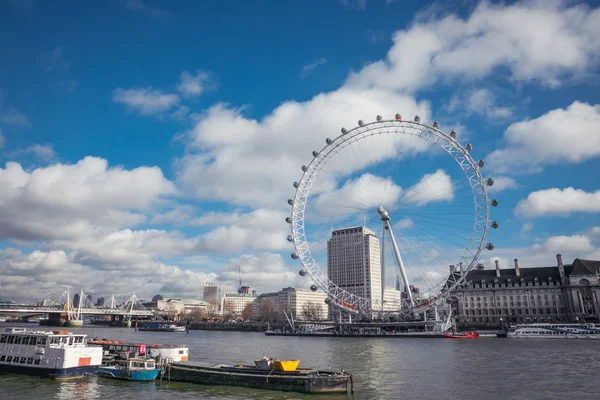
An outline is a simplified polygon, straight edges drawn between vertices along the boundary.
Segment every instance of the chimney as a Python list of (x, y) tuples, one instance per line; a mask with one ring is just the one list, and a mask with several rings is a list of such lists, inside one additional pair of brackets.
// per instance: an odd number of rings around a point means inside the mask
[(520, 277), (520, 270), (518, 262), (518, 259), (516, 258), (514, 259), (515, 269), (516, 277)]
[(496, 273), (496, 277), (499, 278), (500, 278), (500, 273), (499, 260), (495, 260)]
[(450, 274), (453, 274), (455, 271), (455, 265), (450, 265), (449, 268)]
[(560, 280), (561, 280), (561, 284), (565, 285), (565, 279), (566, 277), (561, 253), (556, 255), (557, 260), (557, 264), (559, 272)]

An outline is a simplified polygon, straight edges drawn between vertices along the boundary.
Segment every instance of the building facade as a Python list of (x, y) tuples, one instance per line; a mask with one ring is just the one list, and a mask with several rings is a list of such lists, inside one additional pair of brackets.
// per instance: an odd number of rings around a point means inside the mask
[(207, 282), (204, 287), (203, 290), (203, 300), (211, 304), (219, 304), (219, 294), (218, 287), (213, 283), (209, 283)]
[(183, 317), (190, 314), (200, 313), (201, 314), (207, 314), (208, 310), (208, 303), (202, 300), (198, 299), (174, 298), (157, 300), (156, 310), (164, 313), (173, 314), (174, 317)]
[(324, 300), (328, 297), (324, 292), (318, 291), (313, 291), (309, 289), (302, 289), (287, 287), (278, 292), (278, 309), (292, 315), (297, 320), (328, 320), (328, 307)]
[(386, 311), (398, 310), (402, 308), (401, 295), (401, 291), (391, 287), (384, 287), (384, 297), (383, 310)]
[(328, 277), (334, 284), (350, 293), (371, 300), (371, 310), (381, 310), (381, 289), (382, 285), (379, 241), (374, 232), (365, 227), (353, 227), (333, 231), (332, 236), (327, 243), (327, 269)]
[[(499, 327), (505, 324), (528, 323), (537, 323), (555, 321), (567, 322), (578, 321), (596, 321), (600, 319), (600, 309), (598, 301), (600, 294), (600, 262), (575, 259), (572, 265), (563, 265), (562, 257), (559, 253), (556, 266), (529, 268), (521, 268), (515, 258), (515, 267), (510, 269), (500, 269), (496, 260), (495, 269), (485, 270), (482, 265), (468, 273), (464, 284), (454, 290), (450, 298), (453, 313), (457, 326)], [(450, 274), (457, 278), (461, 272), (450, 265)]]
[(227, 314), (238, 316), (242, 314), (243, 311), (248, 304), (252, 304), (256, 300), (257, 296), (252, 294), (240, 293), (225, 293), (221, 300), (221, 311), (224, 315)]

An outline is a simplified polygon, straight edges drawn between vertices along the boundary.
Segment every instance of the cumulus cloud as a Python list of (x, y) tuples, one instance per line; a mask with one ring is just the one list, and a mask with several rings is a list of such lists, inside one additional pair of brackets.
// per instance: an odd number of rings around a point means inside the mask
[(149, 87), (144, 88), (134, 88), (128, 89), (118, 88), (112, 91), (112, 100), (117, 103), (125, 104), (130, 111), (136, 111), (143, 115), (154, 115), (161, 114), (172, 109), (179, 104), (180, 100), (178, 95), (174, 94), (168, 94), (156, 89)]
[(8, 239), (40, 240), (64, 237), (73, 237), (86, 236), (99, 226), (112, 228), (137, 225), (146, 219), (141, 212), (148, 211), (152, 205), (163, 197), (174, 194), (175, 186), (163, 176), (162, 171), (156, 167), (141, 167), (130, 170), (126, 170), (120, 167), (109, 167), (106, 159), (87, 157), (75, 164), (56, 164), (26, 172), (19, 163), (8, 162), (4, 169), (0, 168), (0, 182), (3, 187), (0, 197), (0, 237)]
[(432, 86), (440, 80), (453, 79), (476, 80), (498, 71), (499, 66), (507, 68), (514, 80), (526, 82), (536, 80), (551, 86), (560, 85), (564, 80), (588, 73), (598, 60), (600, 45), (598, 40), (600, 21), (600, 9), (592, 9), (585, 5), (573, 5), (563, 2), (527, 2), (504, 6), (482, 1), (465, 20), (453, 14), (440, 18), (418, 21), (407, 29), (396, 32), (393, 37), (394, 44), (388, 53), (386, 59), (372, 63), (349, 77), (347, 84), (354, 88), (384, 88), (411, 91)]
[(155, 7), (149, 6), (140, 0), (126, 0), (124, 4), (125, 7), (130, 10), (140, 12), (149, 16), (157, 18), (161, 18), (169, 16), (170, 14), (168, 11), (161, 9)]
[(592, 105), (575, 101), (568, 108), (552, 110), (534, 120), (528, 120), (512, 124), (508, 127), (504, 135), (505, 147), (493, 152), (486, 158), (491, 168), (500, 173), (508, 173), (521, 170), (533, 172), (539, 170), (543, 164), (555, 164), (563, 162), (572, 163), (578, 163), (600, 155), (600, 137), (597, 133), (600, 125), (600, 105)]
[(420, 181), (410, 188), (404, 193), (402, 201), (404, 205), (414, 204), (421, 206), (430, 203), (442, 201), (450, 201), (454, 199), (453, 185), (450, 177), (444, 170), (437, 170), (436, 172), (424, 175), (420, 180)]
[(575, 212), (593, 213), (600, 212), (600, 190), (593, 192), (586, 192), (583, 190), (569, 187), (564, 189), (553, 188), (538, 191), (530, 193), (526, 199), (520, 200), (515, 209), (516, 214), (528, 217), (538, 217), (548, 215), (564, 215)]
[(325, 58), (321, 58), (314, 61), (313, 62), (302, 67), (302, 71), (301, 76), (306, 76), (314, 69), (327, 63), (329, 61)]
[(26, 115), (13, 108), (9, 108), (11, 109), (5, 110), (0, 112), (0, 123), (7, 125), (14, 126), (18, 126), (25, 127), (30, 125), (29, 120)]
[(519, 187), (518, 183), (512, 178), (504, 176), (496, 176), (492, 179), (494, 180), (494, 185), (487, 188), (488, 192), (493, 193), (497, 193), (504, 190), (515, 189)]
[(476, 89), (468, 92), (463, 97), (457, 96), (452, 97), (448, 106), (448, 110), (452, 112), (457, 111), (464, 110), (468, 115), (473, 114), (477, 114), (486, 116), (490, 118), (504, 119), (512, 117), (513, 107), (499, 106), (497, 104), (496, 96), (488, 89)]
[(205, 91), (212, 90), (216, 87), (213, 76), (207, 72), (202, 70), (197, 70), (195, 74), (185, 71), (181, 73), (180, 81), (177, 87), (180, 93), (187, 97), (191, 97), (198, 96), (205, 92)]
[(338, 136), (341, 125), (352, 126), (356, 124), (357, 116), (382, 114), (392, 116), (398, 110), (403, 110), (411, 115), (419, 114), (427, 119), (429, 115), (429, 104), (425, 102), (418, 103), (410, 97), (382, 91), (354, 91), (341, 88), (333, 92), (320, 94), (306, 102), (287, 101), (259, 121), (244, 117), (241, 109), (229, 108), (222, 104), (211, 107), (188, 134), (188, 154), (177, 161), (177, 180), (192, 195), (201, 199), (223, 200), (239, 205), (262, 207), (282, 206), (285, 202), (286, 194), (282, 188), (291, 187), (291, 183), (299, 178), (301, 165), (310, 161), (311, 151), (323, 147), (325, 138)]
[(498, 260), (501, 268), (514, 268), (514, 258), (518, 258), (520, 267), (525, 268), (529, 267), (552, 266), (557, 265), (556, 254), (562, 254), (565, 265), (571, 263), (575, 258), (588, 259), (597, 259), (600, 254), (600, 249), (597, 244), (591, 236), (585, 233), (580, 234), (552, 236), (545, 238), (541, 242), (528, 247), (514, 248), (503, 248), (499, 247), (495, 248), (491, 256), (482, 257), (480, 261), (484, 264), (486, 268), (495, 268), (494, 260)]

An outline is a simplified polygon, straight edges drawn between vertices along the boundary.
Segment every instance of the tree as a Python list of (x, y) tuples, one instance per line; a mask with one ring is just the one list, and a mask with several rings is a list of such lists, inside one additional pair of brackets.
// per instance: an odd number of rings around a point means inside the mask
[(226, 300), (223, 304), (223, 308), (222, 312), (223, 320), (230, 320), (233, 315), (234, 308), (232, 303), (227, 301)]
[(314, 302), (310, 301), (306, 301), (302, 306), (301, 315), (303, 320), (314, 321), (322, 319), (322, 309), (320, 305)]
[(254, 316), (253, 304), (251, 303), (250, 303), (246, 305), (242, 312), (241, 317), (243, 321), (249, 320), (253, 318)]
[(274, 305), (271, 299), (266, 299), (261, 301), (260, 308), (260, 316), (263, 321), (267, 321), (269, 322), (278, 320), (279, 315), (278, 311)]
[(202, 320), (205, 314), (204, 310), (199, 307), (197, 307), (190, 311), (190, 312), (187, 317), (193, 320), (198, 321)]

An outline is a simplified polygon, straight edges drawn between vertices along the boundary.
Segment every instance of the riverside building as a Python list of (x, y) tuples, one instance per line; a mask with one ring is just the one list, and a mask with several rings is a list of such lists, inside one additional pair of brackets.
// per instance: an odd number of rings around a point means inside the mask
[[(450, 298), (454, 317), (458, 326), (500, 327), (502, 324), (554, 322), (591, 321), (600, 321), (600, 262), (576, 259), (569, 265), (564, 265), (560, 253), (555, 266), (528, 268), (521, 268), (517, 259), (514, 260), (514, 269), (500, 269), (496, 260), (495, 269), (485, 270), (482, 265), (468, 273), (464, 284), (454, 290)], [(457, 278), (463, 272), (450, 265), (450, 274)]]
[(374, 232), (365, 227), (353, 227), (333, 231), (332, 236), (327, 243), (327, 271), (328, 277), (334, 284), (350, 293), (370, 300), (372, 311), (381, 310), (381, 287), (380, 246), (379, 241)]

